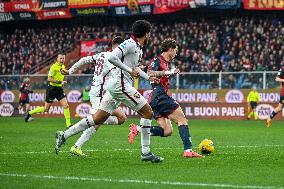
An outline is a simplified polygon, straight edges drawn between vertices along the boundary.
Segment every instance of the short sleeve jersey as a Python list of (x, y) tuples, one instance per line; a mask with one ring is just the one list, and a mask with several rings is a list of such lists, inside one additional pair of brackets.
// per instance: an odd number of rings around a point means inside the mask
[[(64, 75), (61, 74), (61, 69), (65, 69), (65, 67), (62, 63), (62, 65), (57, 62), (55, 62), (50, 68), (49, 72), (48, 73), (48, 77), (52, 77), (54, 79), (58, 81), (63, 81), (64, 79)], [(58, 84), (53, 82), (49, 82), (50, 85), (53, 86), (62, 87), (62, 84)]]

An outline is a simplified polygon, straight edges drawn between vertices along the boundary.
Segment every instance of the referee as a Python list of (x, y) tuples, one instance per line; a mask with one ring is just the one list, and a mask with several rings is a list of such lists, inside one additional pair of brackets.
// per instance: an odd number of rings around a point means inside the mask
[(53, 101), (56, 99), (59, 101), (61, 106), (63, 106), (64, 110), (64, 115), (66, 122), (66, 126), (69, 127), (71, 126), (69, 106), (64, 92), (62, 86), (68, 82), (64, 80), (64, 75), (62, 75), (61, 70), (66, 68), (65, 67), (64, 65), (65, 61), (65, 55), (63, 54), (58, 54), (56, 61), (50, 68), (49, 72), (48, 73), (48, 84), (46, 90), (46, 95), (45, 106), (43, 107), (39, 107), (33, 110), (30, 110), (25, 117), (25, 122), (27, 122), (32, 115), (37, 113), (48, 112)]
[(260, 98), (259, 94), (256, 89), (256, 87), (253, 87), (253, 90), (251, 91), (250, 92), (248, 96), (247, 95), (248, 111), (248, 115), (247, 119), (249, 120), (253, 114), (255, 120), (259, 119), (258, 118), (258, 116), (256, 110), (257, 103), (259, 102)]

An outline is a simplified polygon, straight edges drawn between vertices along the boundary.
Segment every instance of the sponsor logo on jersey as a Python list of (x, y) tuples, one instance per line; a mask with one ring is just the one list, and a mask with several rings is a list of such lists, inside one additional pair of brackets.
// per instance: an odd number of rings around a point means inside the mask
[(226, 93), (225, 98), (226, 102), (229, 103), (240, 103), (244, 100), (244, 96), (242, 92), (239, 90), (230, 90)]
[(4, 91), (1, 95), (1, 101), (4, 102), (13, 102), (15, 98), (15, 96), (13, 92), (11, 91)]
[(5, 104), (1, 104), (0, 107), (0, 115), (4, 117), (8, 117), (12, 116), (12, 115), (14, 111), (14, 109), (12, 105), (8, 103), (3, 103)]

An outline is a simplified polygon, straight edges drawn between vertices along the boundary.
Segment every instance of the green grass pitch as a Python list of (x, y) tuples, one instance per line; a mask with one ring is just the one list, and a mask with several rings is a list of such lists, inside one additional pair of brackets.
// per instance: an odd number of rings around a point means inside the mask
[(70, 155), (69, 150), (80, 135), (73, 136), (69, 139), (59, 155), (54, 154), (55, 131), (65, 129), (64, 119), (52, 118), (38, 118), (32, 122), (26, 124), (22, 118), (0, 118), (0, 188), (6, 189), (15, 188), (27, 189), (76, 188), (122, 188), (159, 188), (163, 189), (170, 188), (237, 188), (270, 189), (284, 187), (284, 126), (283, 121), (274, 121), (271, 128), (266, 128), (264, 121), (230, 121), (196, 120), (190, 121), (190, 129), (195, 149), (201, 140), (207, 138), (212, 139), (215, 144), (216, 152), (203, 159), (186, 159), (182, 157), (182, 144), (175, 124), (173, 136), (167, 138), (151, 137), (151, 148), (154, 153), (165, 158), (164, 162), (156, 164), (149, 162), (141, 162), (140, 157), (140, 137), (136, 138), (133, 145), (128, 144), (127, 138), (128, 134), (128, 124), (140, 121), (131, 119), (121, 126), (103, 126), (82, 149), (89, 156), (85, 158)]

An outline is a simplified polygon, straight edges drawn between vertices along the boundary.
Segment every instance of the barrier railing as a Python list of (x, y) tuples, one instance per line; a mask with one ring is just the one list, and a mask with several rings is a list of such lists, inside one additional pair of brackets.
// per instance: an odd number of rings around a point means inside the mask
[[(249, 89), (255, 87), (258, 89), (268, 89), (280, 87), (280, 83), (275, 81), (275, 79), (277, 72), (269, 71), (262, 72), (218, 72), (214, 73), (210, 72), (183, 72), (178, 75), (170, 77), (169, 84), (170, 89), (188, 89), (192, 90), (197, 89), (197, 90), (210, 89)], [(29, 77), (31, 81), (32, 88), (37, 89), (45, 89), (47, 82), (47, 75), (43, 74), (36, 74), (32, 75), (0, 75), (0, 90), (18, 90), (24, 78)], [(93, 74), (76, 74), (71, 76), (66, 76), (66, 79), (68, 82), (65, 87), (67, 89), (77, 89), (79, 90), (91, 85)], [(144, 89), (150, 89), (151, 87), (149, 82), (141, 79), (139, 81), (139, 88)]]

